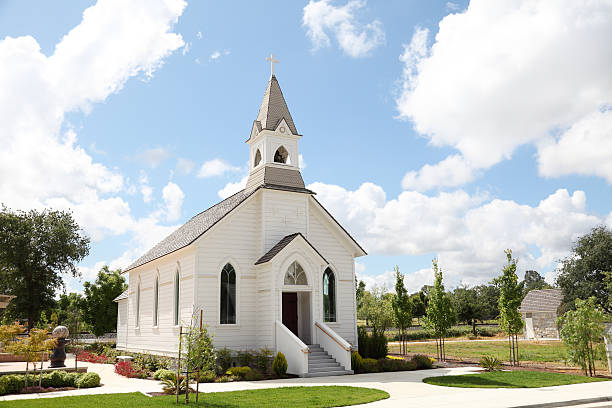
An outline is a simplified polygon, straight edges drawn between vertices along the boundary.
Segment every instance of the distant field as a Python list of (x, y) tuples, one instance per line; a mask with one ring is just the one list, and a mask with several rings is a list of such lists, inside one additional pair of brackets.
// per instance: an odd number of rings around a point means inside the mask
[[(496, 357), (502, 361), (507, 361), (509, 357), (507, 341), (467, 341), (458, 342), (450, 342), (446, 343), (446, 354), (448, 358), (461, 359), (478, 360), (482, 357), (487, 355)], [(519, 351), (520, 361), (527, 361), (544, 363), (544, 362), (562, 365), (566, 365), (566, 349), (563, 343), (559, 341), (543, 341), (539, 342), (525, 341), (519, 342)], [(429, 355), (435, 358), (436, 352), (436, 347), (435, 343), (417, 344), (419, 343), (408, 343), (407, 350), (408, 353), (420, 353)], [(393, 344), (389, 344), (389, 352), (399, 352), (399, 345)], [(598, 362), (598, 368), (605, 368), (603, 362)]]

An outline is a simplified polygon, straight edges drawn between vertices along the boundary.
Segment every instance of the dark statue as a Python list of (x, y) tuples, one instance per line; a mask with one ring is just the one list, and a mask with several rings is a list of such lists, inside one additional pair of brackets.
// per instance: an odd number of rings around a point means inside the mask
[(57, 343), (50, 358), (50, 368), (58, 368), (65, 367), (65, 361), (66, 357), (65, 346), (69, 341), (67, 338), (69, 334), (68, 329), (64, 326), (57, 326), (53, 331), (51, 335), (57, 339)]

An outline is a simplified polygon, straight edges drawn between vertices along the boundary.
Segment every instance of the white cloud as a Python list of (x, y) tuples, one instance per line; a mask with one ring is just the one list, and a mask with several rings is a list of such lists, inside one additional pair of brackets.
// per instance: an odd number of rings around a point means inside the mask
[(227, 183), (222, 189), (218, 191), (218, 196), (223, 199), (224, 199), (244, 189), (248, 180), (248, 175), (245, 175), (240, 181)]
[(197, 39), (200, 40), (203, 38), (203, 35), (201, 31), (198, 31), (196, 34)]
[[(538, 148), (538, 154), (546, 156), (551, 134), (560, 133), (562, 139), (554, 139), (561, 149), (596, 152), (580, 158), (604, 157), (608, 162), (612, 161), (607, 142), (602, 152), (601, 134), (607, 129), (601, 108), (612, 103), (612, 50), (603, 38), (612, 38), (612, 2), (553, 1), (498, 1), (474, 0), (464, 12), (447, 15), (439, 24), (439, 30), (431, 47), (427, 48), (427, 30), (418, 29), (400, 58), (404, 65), (402, 90), (396, 102), (400, 117), (411, 120), (416, 130), (430, 139), (433, 146), (454, 146), (473, 170), (484, 169), (510, 157), (518, 145), (533, 144)], [(545, 157), (540, 159), (540, 172), (546, 176), (572, 172), (612, 177), (608, 169), (598, 169), (582, 160), (570, 160), (561, 172)], [(566, 136), (565, 131), (579, 123), (583, 122), (578, 130)], [(582, 132), (589, 126), (589, 137), (578, 137), (575, 133)], [(455, 181), (456, 186), (471, 177), (461, 177)]]
[(170, 152), (166, 149), (161, 147), (156, 147), (158, 148), (153, 148), (147, 149), (141, 153), (137, 155), (138, 159), (148, 164), (151, 168), (155, 168), (159, 166), (163, 161), (167, 160), (170, 156)]
[(442, 161), (434, 165), (425, 165), (418, 171), (411, 171), (406, 174), (401, 182), (404, 189), (413, 189), (419, 191), (425, 191), (433, 188), (455, 186), (465, 184), (473, 179), (475, 170), (459, 155), (451, 155)]
[[(413, 191), (404, 191), (396, 198), (389, 200), (381, 187), (371, 183), (365, 183), (353, 192), (337, 186), (320, 183), (313, 183), (307, 187), (317, 193), (317, 198), (364, 247), (371, 255), (418, 255), (431, 254), (438, 257), (447, 277), (449, 285), (455, 285), (462, 281), (469, 284), (488, 281), (498, 274), (504, 261), (504, 249), (511, 248), (520, 260), (519, 267), (523, 269), (535, 269), (544, 273), (554, 269), (555, 262), (568, 254), (572, 241), (604, 220), (600, 217), (586, 212), (586, 197), (583, 191), (575, 191), (571, 194), (562, 188), (544, 199), (536, 206), (523, 205), (510, 200), (491, 199), (486, 195), (470, 195), (464, 191), (442, 192), (432, 196)], [(412, 291), (430, 281), (430, 273), (425, 269), (416, 274), (411, 273), (406, 280)]]
[(222, 159), (216, 158), (211, 160), (210, 160), (203, 163), (197, 175), (198, 178), (205, 178), (221, 176), (229, 172), (235, 172), (240, 171), (240, 167), (234, 166), (231, 165)]
[(325, 47), (329, 47), (331, 43), (330, 35), (334, 36), (341, 50), (347, 55), (354, 58), (369, 56), (373, 50), (385, 42), (385, 35), (382, 24), (378, 19), (366, 24), (357, 21), (357, 12), (366, 6), (366, 0), (349, 0), (345, 6), (335, 6), (330, 4), (329, 0), (311, 0), (303, 9), (303, 25), (307, 30), (307, 34), (313, 45), (314, 50)]
[(170, 181), (162, 190), (162, 196), (166, 206), (166, 219), (169, 221), (175, 221), (179, 219), (181, 215), (182, 206), (184, 198), (184, 194), (178, 185)]
[[(104, 102), (109, 95), (119, 92), (130, 78), (143, 75), (149, 79), (162, 64), (165, 58), (184, 44), (181, 36), (170, 31), (185, 7), (185, 2), (178, 0), (156, 1), (135, 1), (101, 0), (84, 11), (82, 21), (59, 41), (52, 55), (46, 57), (32, 36), (6, 37), (0, 41), (0, 171), (0, 201), (11, 207), (24, 209), (50, 207), (72, 210), (77, 221), (94, 242), (111, 235), (133, 234), (134, 247), (148, 241), (152, 236), (159, 237), (153, 232), (164, 229), (157, 218), (137, 219), (132, 215), (129, 204), (119, 195), (130, 192), (131, 186), (126, 186), (126, 178), (117, 170), (96, 162), (78, 145), (76, 133), (65, 119), (66, 113), (78, 111), (88, 113), (96, 102)], [(136, 15), (139, 24), (133, 24)]]
[(231, 55), (229, 54), (232, 53), (228, 50), (223, 51), (215, 50), (210, 56), (210, 60), (215, 61), (216, 61), (223, 56)]
[(612, 183), (612, 110), (605, 110), (589, 114), (578, 121), (570, 128), (554, 140), (543, 141), (538, 150), (538, 159), (540, 174), (549, 177), (553, 177), (575, 173), (586, 175), (596, 175), (606, 179), (610, 183)]
[(187, 42), (182, 49), (182, 55), (184, 56), (189, 53), (189, 52), (191, 48), (192, 44), (191, 42)]
[(177, 161), (176, 168), (177, 171), (183, 174), (190, 174), (194, 169), (196, 165), (194, 161), (185, 158), (179, 157)]
[(150, 186), (147, 174), (143, 171), (141, 171), (139, 177), (140, 191), (143, 197), (143, 202), (148, 203), (151, 201), (153, 193), (153, 188)]
[(449, 1), (449, 2), (446, 3), (446, 8), (450, 11), (456, 11), (460, 9), (460, 8), (459, 4), (455, 3)]

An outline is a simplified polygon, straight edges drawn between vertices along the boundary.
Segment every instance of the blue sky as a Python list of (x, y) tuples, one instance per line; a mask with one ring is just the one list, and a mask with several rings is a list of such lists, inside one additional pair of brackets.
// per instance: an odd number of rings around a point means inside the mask
[[(220, 200), (228, 183), (240, 183), (246, 174), (247, 138), (270, 74), (266, 57), (272, 52), (280, 61), (275, 71), (300, 134), (304, 181), (319, 193), (318, 197), (364, 246), (370, 255), (357, 261), (357, 272), (370, 284), (389, 284), (393, 266), (399, 264), (412, 291), (429, 281), (431, 258), (439, 256), (450, 285), (488, 281), (497, 274), (504, 260), (503, 248), (512, 247), (519, 256), (519, 270), (536, 269), (552, 280), (557, 260), (567, 255), (572, 241), (597, 224), (612, 225), (612, 118), (611, 47), (612, 9), (604, 4), (540, 3), (528, 8), (521, 2), (371, 1), (251, 2), (154, 2), (130, 5), (104, 0), (47, 2), (0, 1), (0, 49), (3, 120), (27, 123), (4, 131), (7, 164), (0, 173), (0, 201), (14, 208), (69, 207), (93, 239), (90, 256), (81, 264), (85, 279), (91, 279), (102, 263), (121, 268), (185, 220)], [(81, 291), (81, 281), (69, 279), (68, 289)], [(579, 15), (587, 24), (572, 25)], [(82, 13), (91, 6), (91, 20)]]

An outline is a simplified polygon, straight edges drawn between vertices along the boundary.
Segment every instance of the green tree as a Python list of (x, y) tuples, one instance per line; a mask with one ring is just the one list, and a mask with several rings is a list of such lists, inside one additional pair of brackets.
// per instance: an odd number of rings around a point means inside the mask
[(85, 282), (84, 287), (84, 298), (82, 303), (84, 313), (83, 320), (87, 323), (94, 334), (98, 336), (116, 329), (117, 325), (117, 316), (118, 306), (114, 299), (122, 293), (127, 287), (120, 270), (110, 271), (108, 266), (104, 266), (98, 273), (95, 283)]
[(575, 310), (570, 310), (558, 319), (558, 324), (561, 326), (560, 335), (568, 350), (569, 358), (572, 363), (580, 365), (586, 375), (591, 376), (595, 376), (595, 360), (603, 359), (604, 353), (603, 337), (605, 332), (604, 313), (598, 305), (596, 297), (591, 297), (586, 301), (579, 299), (575, 299)]
[(356, 303), (357, 309), (358, 311), (361, 306), (361, 305), (366, 288), (365, 282), (362, 280), (357, 281), (357, 279), (355, 276), (355, 283), (356, 299)]
[(508, 248), (505, 252), (507, 259), (507, 264), (502, 271), (502, 275), (495, 279), (495, 282), (499, 288), (500, 292), (499, 300), (500, 322), (500, 327), (508, 336), (509, 341), (510, 361), (513, 365), (519, 365), (518, 335), (521, 331), (523, 327), (523, 322), (519, 310), (523, 297), (522, 287), (518, 282), (518, 277), (516, 273), (517, 265), (517, 261), (512, 258), (512, 251)]
[(27, 317), (29, 329), (39, 320), (41, 310), (53, 307), (56, 290), (64, 287), (63, 275), (80, 276), (76, 264), (89, 254), (89, 238), (85, 237), (70, 212), (49, 210), (13, 211), (3, 206), (0, 212), (0, 278), (8, 287), (8, 294), (15, 295), (6, 312), (13, 317)]
[(594, 227), (591, 232), (581, 237), (574, 243), (571, 254), (561, 262), (560, 271), (556, 283), (563, 291), (564, 301), (559, 310), (564, 311), (569, 310), (575, 306), (575, 299), (586, 299), (592, 296), (596, 298), (597, 305), (607, 313), (612, 313), (612, 306), (609, 302), (610, 293), (604, 281), (605, 274), (612, 270), (612, 230), (604, 226)]
[(406, 351), (405, 342), (405, 336), (404, 336), (406, 329), (410, 327), (412, 323), (412, 315), (410, 298), (404, 284), (404, 275), (400, 273), (399, 266), (395, 266), (395, 273), (396, 280), (395, 287), (395, 294), (392, 300), (392, 306), (395, 324), (399, 331), (400, 341), (400, 352), (404, 355)]
[(537, 271), (533, 270), (525, 270), (524, 280), (521, 282), (523, 291), (523, 299), (525, 295), (526, 296), (529, 291), (534, 290), (550, 289), (552, 287), (545, 280)]
[(419, 291), (410, 295), (410, 300), (412, 308), (412, 312), (414, 317), (419, 318), (425, 316), (426, 310), (427, 300), (426, 296), (423, 291)]
[(393, 298), (387, 295), (385, 288), (378, 286), (379, 287), (374, 287), (370, 293), (369, 301), (366, 307), (366, 317), (374, 335), (384, 335), (387, 329), (389, 329), (393, 324), (394, 318), (391, 299)]
[(607, 289), (609, 296), (608, 304), (611, 309), (612, 307), (612, 271), (610, 271), (606, 273), (606, 278), (605, 278)]
[(495, 285), (479, 285), (474, 288), (477, 294), (478, 302), (480, 305), (482, 315), (482, 320), (490, 320), (497, 319), (499, 315), (499, 288)]
[(473, 335), (476, 335), (476, 325), (477, 321), (482, 321), (484, 318), (483, 304), (479, 300), (477, 289), (464, 286), (454, 289), (452, 296), (453, 306), (456, 312), (457, 318), (459, 322), (463, 322), (472, 326), (472, 331)]
[(431, 330), (436, 338), (438, 360), (445, 361), (445, 338), (449, 329), (456, 321), (456, 316), (450, 296), (445, 290), (443, 283), (443, 276), (441, 268), (439, 268), (437, 259), (433, 259), (432, 262), (434, 274), (434, 285), (428, 297), (428, 302), (426, 310), (426, 315), (424, 320), (425, 326)]

